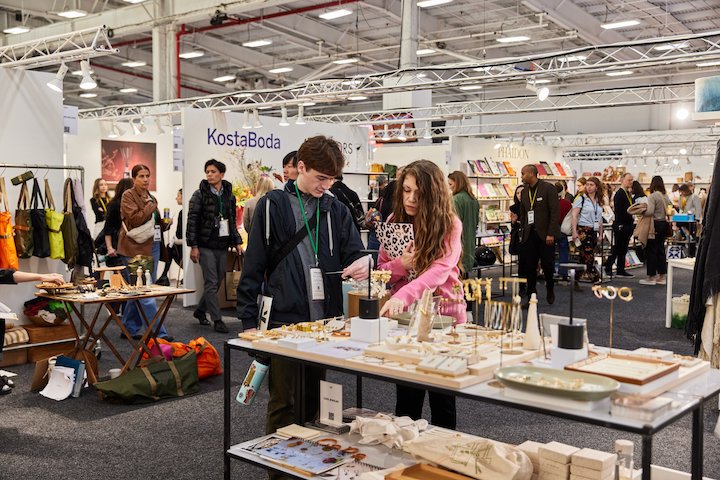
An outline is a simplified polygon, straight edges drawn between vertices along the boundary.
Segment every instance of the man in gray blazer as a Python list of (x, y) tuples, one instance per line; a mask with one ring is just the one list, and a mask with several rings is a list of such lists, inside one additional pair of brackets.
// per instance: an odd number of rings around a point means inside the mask
[(555, 299), (554, 288), (554, 265), (555, 241), (560, 235), (559, 210), (559, 200), (555, 186), (538, 178), (538, 171), (535, 165), (527, 164), (521, 170), (522, 180), (525, 185), (521, 198), (519, 219), (523, 229), (519, 251), (519, 276), (527, 279), (526, 297), (523, 301), (523, 306), (527, 304), (532, 293), (536, 293), (537, 267), (539, 261), (544, 272), (547, 291), (547, 300), (549, 304), (553, 304)]

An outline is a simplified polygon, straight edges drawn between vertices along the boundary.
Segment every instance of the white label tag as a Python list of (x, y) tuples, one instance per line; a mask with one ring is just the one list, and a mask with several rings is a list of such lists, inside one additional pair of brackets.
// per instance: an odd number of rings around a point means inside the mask
[(225, 237), (229, 236), (229, 224), (228, 219), (221, 219), (219, 223), (219, 237)]
[(261, 332), (266, 331), (269, 323), (269, 318), (270, 316), (273, 298), (265, 295), (261, 295), (259, 305), (259, 328)]
[(342, 385), (328, 382), (320, 380), (320, 422), (324, 424), (337, 427), (342, 425)]
[(533, 225), (534, 223), (534, 210), (530, 210), (528, 213), (528, 223), (529, 225)]
[(594, 223), (594, 227), (593, 227), (596, 232), (600, 230), (600, 223), (599, 221), (595, 221)]
[(154, 241), (161, 241), (161, 227), (156, 225), (154, 231)]
[(316, 267), (311, 267), (309, 271), (311, 282), (311, 299), (314, 301), (320, 301), (325, 299), (324, 288), (323, 275), (321, 269)]

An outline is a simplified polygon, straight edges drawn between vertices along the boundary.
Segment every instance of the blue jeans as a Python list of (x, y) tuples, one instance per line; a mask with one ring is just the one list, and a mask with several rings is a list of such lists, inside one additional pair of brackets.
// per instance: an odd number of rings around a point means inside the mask
[(560, 276), (565, 277), (568, 275), (567, 269), (559, 267), (560, 264), (565, 263), (569, 263), (569, 243), (568, 238), (565, 234), (561, 234), (557, 242), (559, 253), (559, 259), (556, 265), (556, 270)]
[[(130, 335), (141, 335), (145, 329), (144, 324), (137, 305), (138, 301), (142, 306), (142, 308), (149, 322), (158, 311), (154, 297), (140, 300), (127, 300), (122, 319)], [(153, 266), (151, 273), (151, 277), (153, 282), (155, 281), (158, 263), (160, 256), (160, 241), (155, 241), (152, 248)], [(159, 331), (158, 336), (162, 338), (167, 336), (167, 332), (164, 326)], [(128, 257), (122, 257), (123, 264), (127, 266), (129, 262)], [(123, 275), (128, 282), (129, 276), (127, 270), (123, 270)]]

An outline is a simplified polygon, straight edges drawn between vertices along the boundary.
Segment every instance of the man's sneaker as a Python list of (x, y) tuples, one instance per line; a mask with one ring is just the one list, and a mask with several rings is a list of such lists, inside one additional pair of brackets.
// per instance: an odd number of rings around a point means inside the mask
[(657, 285), (657, 283), (655, 277), (649, 277), (646, 279), (641, 279), (639, 282), (639, 284), (644, 285), (648, 285), (652, 286)]
[(210, 323), (208, 319), (207, 321), (206, 314), (206, 313), (199, 310), (195, 310), (192, 315), (199, 321), (200, 325), (210, 325)]
[(630, 278), (634, 277), (634, 275), (626, 271), (616, 272), (616, 276), (621, 277), (625, 277)]
[(214, 321), (214, 330), (220, 333), (228, 333), (229, 331), (225, 323), (221, 320), (216, 320), (218, 321)]
[(169, 286), (170, 284), (169, 280), (167, 276), (161, 276), (161, 277), (157, 279), (155, 283), (156, 285), (165, 286)]

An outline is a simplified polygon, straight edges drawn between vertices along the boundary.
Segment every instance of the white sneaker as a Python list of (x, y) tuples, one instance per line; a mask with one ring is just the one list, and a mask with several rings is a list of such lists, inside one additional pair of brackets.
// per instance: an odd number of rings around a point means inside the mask
[(644, 285), (657, 285), (656, 277), (649, 277), (646, 279), (641, 279), (639, 282), (639, 284)]
[(663, 275), (659, 275), (656, 280), (656, 284), (661, 285), (665, 285), (667, 284), (666, 277)]

